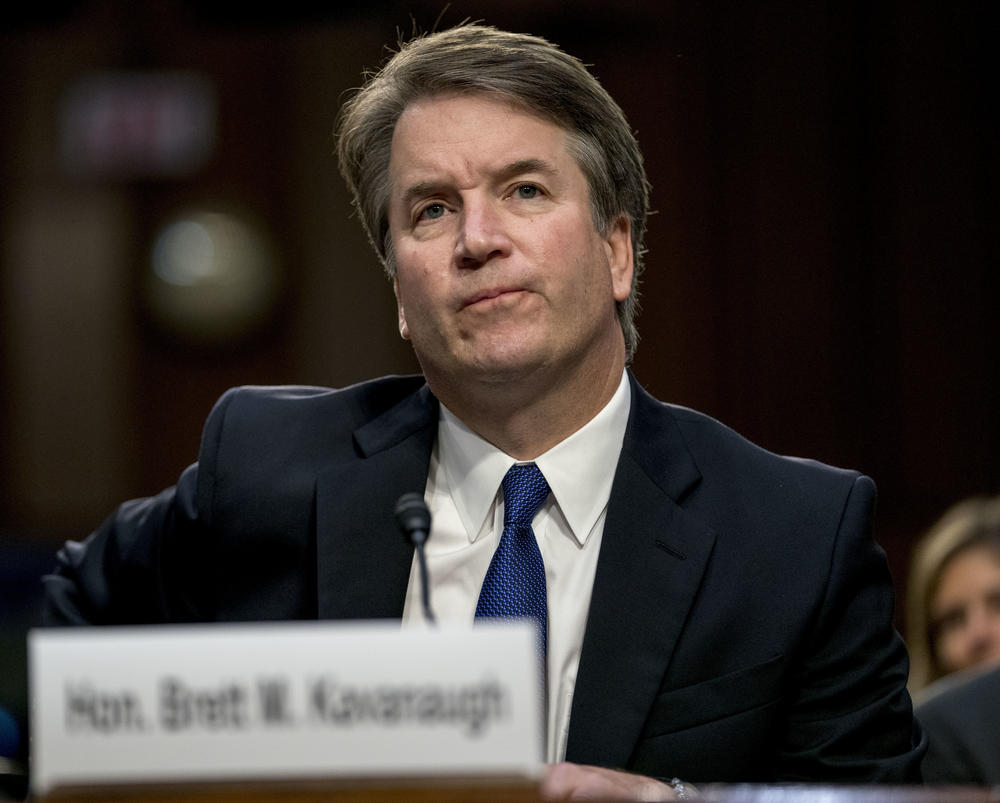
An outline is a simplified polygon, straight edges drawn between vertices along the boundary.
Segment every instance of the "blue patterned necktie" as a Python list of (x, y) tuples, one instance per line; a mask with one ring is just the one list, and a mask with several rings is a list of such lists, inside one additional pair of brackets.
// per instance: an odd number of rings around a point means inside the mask
[(546, 653), (547, 612), (545, 568), (531, 524), (537, 511), (549, 494), (549, 485), (535, 464), (521, 464), (512, 466), (502, 481), (504, 500), (504, 525), (502, 535), (485, 577), (476, 609), (476, 617), (530, 617), (537, 621), (539, 654), (544, 657)]

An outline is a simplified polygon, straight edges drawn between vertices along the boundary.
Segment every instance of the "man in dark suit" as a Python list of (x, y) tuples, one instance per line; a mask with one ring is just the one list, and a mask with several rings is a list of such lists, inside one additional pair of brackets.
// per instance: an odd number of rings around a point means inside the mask
[(855, 473), (769, 454), (704, 415), (653, 400), (626, 369), (637, 341), (633, 319), (649, 196), (641, 156), (622, 111), (578, 61), (538, 38), (471, 25), (420, 38), (403, 47), (343, 108), (338, 133), (340, 163), (372, 243), (394, 284), (401, 335), (411, 341), (424, 376), (387, 378), (336, 391), (316, 388), (245, 388), (226, 393), (207, 420), (199, 461), (159, 497), (127, 503), (82, 545), (68, 544), (48, 585), (47, 619), (51, 624), (317, 618), (401, 618), (405, 625), (420, 620), (413, 552), (395, 533), (392, 508), (402, 492), (422, 491), (433, 514), (428, 560), (437, 617), (465, 623), (501, 608), (537, 618), (547, 657), (547, 757), (553, 765), (542, 791), (549, 795), (666, 799), (682, 789), (645, 776), (712, 781), (913, 782), (923, 747), (905, 688), (908, 658), (892, 624), (892, 592), (883, 554), (870, 538), (873, 483)]
[(969, 784), (985, 786), (1000, 786), (1000, 667), (983, 669), (982, 667), (942, 678), (918, 696), (916, 713), (928, 736), (928, 750), (921, 765), (925, 782), (944, 785)]

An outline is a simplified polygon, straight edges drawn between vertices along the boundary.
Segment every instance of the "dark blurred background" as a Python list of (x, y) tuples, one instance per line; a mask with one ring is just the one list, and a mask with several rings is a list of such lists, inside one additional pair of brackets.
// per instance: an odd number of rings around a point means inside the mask
[(0, 11), (0, 504), (0, 706), (24, 716), (23, 631), (34, 614), (39, 576), (62, 539), (84, 537), (119, 501), (168, 486), (196, 454), (202, 421), (216, 397), (229, 385), (252, 383), (344, 384), (417, 366), (397, 334), (392, 294), (354, 219), (335, 163), (331, 133), (341, 97), (402, 33), (474, 19), (546, 36), (585, 61), (624, 108), (644, 149), (654, 191), (636, 373), (653, 394), (712, 414), (772, 450), (817, 458), (870, 473), (881, 488), (877, 530), (902, 593), (911, 543), (949, 504), (971, 494), (1000, 492), (1000, 321), (998, 317), (995, 84), (992, 78), (998, 4), (966, 2), (725, 3), (648, 0), (496, 0), (239, 3), (39, 0)]

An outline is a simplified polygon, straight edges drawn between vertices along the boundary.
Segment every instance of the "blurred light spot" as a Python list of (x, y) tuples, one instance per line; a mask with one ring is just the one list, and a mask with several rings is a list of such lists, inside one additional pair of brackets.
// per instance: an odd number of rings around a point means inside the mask
[(144, 287), (146, 306), (153, 320), (160, 328), (182, 340), (204, 343), (223, 343), (238, 340), (256, 331), (272, 317), (280, 292), (280, 273), (275, 249), (263, 228), (237, 215), (206, 210), (193, 210), (167, 223), (155, 237)]
[(188, 220), (169, 225), (161, 233), (154, 244), (153, 261), (154, 270), (159, 277), (169, 284), (184, 286), (192, 285), (212, 274), (215, 257), (215, 249), (211, 233), (202, 223)]

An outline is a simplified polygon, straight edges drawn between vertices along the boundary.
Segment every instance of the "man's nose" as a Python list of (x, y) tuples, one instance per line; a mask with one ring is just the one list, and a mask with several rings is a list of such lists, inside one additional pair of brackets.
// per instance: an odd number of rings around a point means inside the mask
[(473, 268), (481, 266), (491, 259), (508, 255), (510, 251), (510, 240), (505, 225), (502, 213), (495, 202), (488, 199), (469, 199), (463, 204), (460, 227), (456, 244), (455, 257), (460, 267)]

